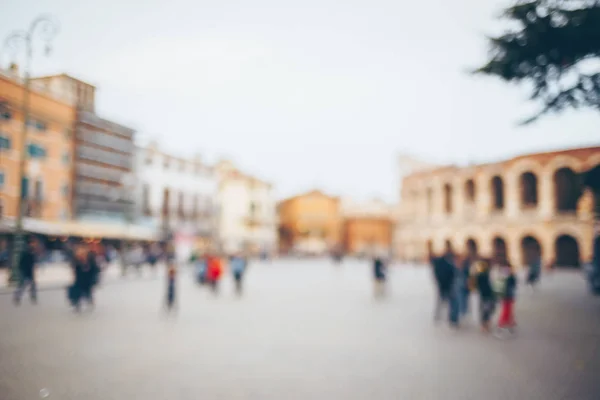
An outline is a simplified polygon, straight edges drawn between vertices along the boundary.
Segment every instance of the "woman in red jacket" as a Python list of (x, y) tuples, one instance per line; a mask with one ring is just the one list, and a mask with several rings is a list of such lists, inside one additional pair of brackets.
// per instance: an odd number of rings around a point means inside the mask
[(222, 267), (221, 260), (216, 256), (210, 253), (207, 257), (207, 280), (213, 291), (216, 293), (218, 289), (218, 282), (222, 275)]

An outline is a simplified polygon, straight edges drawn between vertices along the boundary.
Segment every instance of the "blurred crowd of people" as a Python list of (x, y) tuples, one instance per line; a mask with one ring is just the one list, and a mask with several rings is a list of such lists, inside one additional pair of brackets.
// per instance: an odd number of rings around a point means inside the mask
[[(448, 320), (451, 327), (455, 328), (459, 327), (461, 320), (471, 312), (471, 297), (476, 293), (479, 297), (479, 319), (482, 332), (489, 333), (492, 329), (492, 320), (498, 308), (500, 308), (496, 333), (502, 335), (513, 333), (516, 327), (516, 322), (514, 308), (518, 282), (517, 271), (504, 254), (498, 254), (492, 258), (482, 257), (471, 251), (462, 258), (455, 254), (448, 248), (442, 256), (430, 256), (437, 292), (437, 296), (434, 313), (434, 320), (439, 321), (442, 317), (442, 312), (446, 307), (448, 311)], [(538, 255), (529, 255), (526, 283), (533, 288), (539, 281), (542, 270), (541, 260)]]

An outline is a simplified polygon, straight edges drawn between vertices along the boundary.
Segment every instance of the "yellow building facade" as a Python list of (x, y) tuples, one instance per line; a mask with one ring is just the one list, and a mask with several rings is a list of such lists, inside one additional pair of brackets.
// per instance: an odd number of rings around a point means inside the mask
[(278, 207), (279, 222), (280, 226), (279, 233), (280, 250), (285, 252), (293, 250), (303, 253), (316, 254), (324, 253), (333, 247), (340, 245), (340, 230), (341, 226), (340, 213), (340, 201), (338, 197), (329, 196), (317, 190), (283, 200)]
[(23, 102), (24, 92), (23, 83), (14, 69), (10, 71), (0, 71), (0, 219), (13, 220), (17, 215), (19, 192), (19, 155), (25, 149), (26, 153), (25, 182), (27, 199), (24, 210), (26, 217), (42, 220), (65, 220), (71, 218), (71, 204), (73, 173), (73, 155), (74, 149), (73, 130), (76, 114), (75, 108), (66, 100), (60, 99), (45, 91), (39, 90), (33, 84), (29, 99), (29, 119), (26, 143), (23, 143), (22, 131), (23, 127)]

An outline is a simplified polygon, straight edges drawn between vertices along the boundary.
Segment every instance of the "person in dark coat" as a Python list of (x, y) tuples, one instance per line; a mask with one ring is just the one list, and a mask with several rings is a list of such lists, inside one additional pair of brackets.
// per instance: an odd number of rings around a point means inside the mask
[(94, 305), (93, 294), (93, 289), (98, 280), (99, 270), (98, 266), (93, 256), (86, 247), (82, 246), (76, 250), (73, 266), (75, 278), (74, 285), (74, 297), (73, 301), (76, 311), (79, 311), (81, 306), (81, 300), (85, 298), (92, 309)]
[(453, 283), (455, 276), (455, 269), (451, 261), (451, 255), (448, 253), (441, 257), (431, 257), (431, 261), (438, 293), (434, 313), (434, 318), (437, 322), (440, 320), (443, 306), (450, 305), (452, 295)]
[(26, 287), (29, 285), (31, 302), (36, 305), (37, 301), (37, 294), (35, 278), (35, 272), (37, 260), (37, 242), (33, 239), (26, 244), (26, 248), (22, 251), (19, 262), (19, 280), (17, 288), (14, 294), (14, 305), (20, 305), (22, 295)]
[(381, 256), (376, 256), (373, 260), (373, 270), (375, 282), (375, 296), (378, 297), (383, 296), (385, 292), (386, 268), (386, 264), (384, 260)]
[(477, 290), (480, 298), (480, 314), (481, 328), (484, 333), (490, 333), (490, 321), (495, 310), (496, 300), (495, 292), (491, 282), (490, 272), (491, 268), (491, 260), (481, 258), (476, 260), (473, 264), (470, 276), (470, 282), (469, 282), (471, 290)]

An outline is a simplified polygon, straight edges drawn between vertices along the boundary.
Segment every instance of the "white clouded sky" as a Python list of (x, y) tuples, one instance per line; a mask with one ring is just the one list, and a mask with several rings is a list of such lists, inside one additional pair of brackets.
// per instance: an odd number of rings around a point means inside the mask
[(167, 148), (186, 156), (199, 152), (212, 161), (223, 155), (231, 158), (243, 168), (275, 184), (281, 197), (317, 187), (332, 193), (363, 198), (377, 195), (393, 201), (397, 194), (396, 155), (403, 151), (441, 162), (498, 159), (525, 152), (600, 143), (600, 116), (584, 111), (546, 118), (529, 127), (516, 127), (517, 122), (535, 109), (525, 101), (526, 91), (490, 79), (469, 77), (464, 71), (484, 61), (486, 53), (484, 35), (499, 27), (493, 18), (506, 2), (467, 0), (426, 2), (313, 0), (298, 2), (274, 0), (185, 0), (125, 2), (114, 0), (93, 1), (57, 0), (0, 0), (0, 36), (25, 27), (40, 13), (52, 13), (61, 23), (61, 34), (56, 38), (52, 58), (35, 57), (35, 74), (66, 72), (97, 85), (97, 113), (137, 129), (145, 137), (156, 138)]

